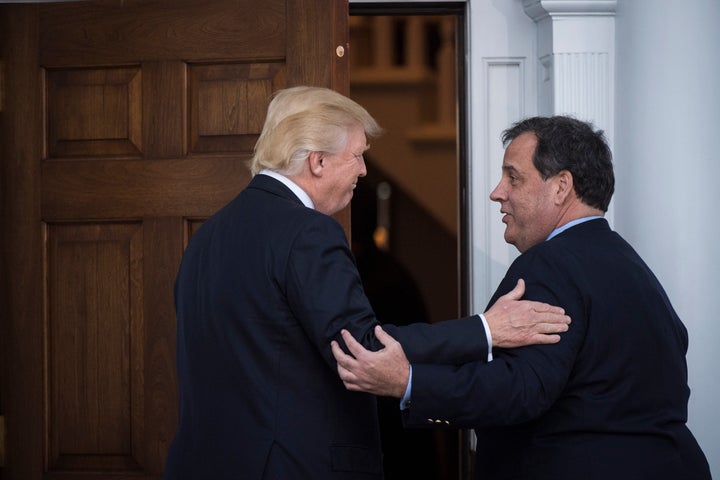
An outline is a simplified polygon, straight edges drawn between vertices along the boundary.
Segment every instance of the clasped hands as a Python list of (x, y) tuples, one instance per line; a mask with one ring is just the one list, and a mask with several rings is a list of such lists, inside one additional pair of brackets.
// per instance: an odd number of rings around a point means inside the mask
[[(375, 329), (375, 335), (384, 348), (375, 352), (370, 351), (354, 339), (347, 330), (342, 330), (341, 334), (350, 354), (345, 353), (335, 340), (331, 342), (332, 352), (337, 362), (338, 373), (346, 388), (351, 391), (361, 391), (383, 396), (402, 398), (406, 390), (409, 376), (410, 365), (401, 345), (378, 325)], [(535, 301), (520, 300), (525, 292), (524, 282), (521, 278), (513, 290), (500, 297), (484, 315), (487, 321), (495, 347), (510, 348), (534, 344), (551, 344), (560, 341), (560, 333), (567, 331), (571, 321), (562, 308)]]

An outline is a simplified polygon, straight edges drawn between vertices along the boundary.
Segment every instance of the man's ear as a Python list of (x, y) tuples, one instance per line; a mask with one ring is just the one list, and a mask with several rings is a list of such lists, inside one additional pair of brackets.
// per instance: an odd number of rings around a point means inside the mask
[(308, 160), (310, 170), (313, 175), (320, 176), (322, 175), (324, 158), (324, 152), (311, 151), (309, 155)]
[(556, 186), (556, 197), (558, 204), (564, 203), (571, 191), (574, 195), (574, 184), (572, 174), (567, 170), (562, 170), (555, 176)]

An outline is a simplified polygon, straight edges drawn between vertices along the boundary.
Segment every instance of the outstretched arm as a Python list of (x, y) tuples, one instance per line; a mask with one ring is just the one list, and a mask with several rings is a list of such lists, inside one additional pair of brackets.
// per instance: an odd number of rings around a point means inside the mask
[[(380, 326), (375, 326), (375, 337), (385, 346), (381, 350), (374, 352), (368, 350), (355, 340), (347, 330), (340, 332), (350, 354), (346, 354), (335, 341), (331, 342), (332, 352), (337, 362), (338, 374), (348, 390), (355, 391), (362, 391), (378, 395), (402, 398), (407, 388), (410, 365), (401, 344), (383, 330)], [(558, 342), (560, 337), (559, 333), (567, 331), (570, 320), (562, 308), (556, 307), (540, 302), (520, 300), (525, 291), (525, 282), (521, 278), (513, 290), (502, 296), (495, 303), (484, 315), (490, 327), (494, 346), (510, 348), (533, 344), (549, 344)]]
[[(483, 315), (485, 322), (477, 315), (451, 320), (432, 323), (418, 323), (403, 328), (388, 324), (384, 326), (385, 331), (402, 345), (406, 356), (412, 363), (459, 364), (479, 360), (488, 360), (492, 358), (489, 354), (493, 347), (511, 348), (534, 344), (543, 344), (556, 343), (560, 338), (559, 334), (567, 331), (570, 319), (561, 308), (537, 301), (520, 300), (525, 293), (525, 283), (520, 279), (514, 288), (505, 295), (497, 299), (493, 306)], [(377, 344), (374, 348), (363, 337), (359, 337), (353, 330), (348, 328), (355, 338), (368, 349), (373, 350), (380, 348), (380, 342), (372, 335)], [(372, 330), (368, 330), (366, 334), (371, 334)]]
[(559, 333), (566, 332), (571, 321), (562, 308), (540, 302), (525, 300), (520, 300), (525, 292), (525, 284), (523, 280), (519, 279), (514, 289), (499, 298), (488, 311), (484, 312), (491, 334), (493, 347), (512, 348), (535, 344), (548, 344), (557, 343), (560, 339)]

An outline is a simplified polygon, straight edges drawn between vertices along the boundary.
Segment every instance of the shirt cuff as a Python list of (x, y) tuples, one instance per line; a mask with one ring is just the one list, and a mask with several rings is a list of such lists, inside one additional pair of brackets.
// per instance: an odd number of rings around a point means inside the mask
[(484, 315), (480, 314), (481, 319), (484, 327), (486, 336), (488, 348), (488, 354), (487, 361), (490, 362), (493, 360), (492, 351), (492, 338), (490, 329), (486, 319)]
[[(410, 407), (411, 401), (412, 377), (412, 363), (409, 367), (409, 373), (408, 384), (405, 393), (400, 402), (400, 409), (405, 410)], [(484, 315), (480, 313), (479, 317), (481, 318), (485, 332), (488, 348), (488, 352), (487, 361), (490, 362), (493, 360), (492, 351), (492, 339), (490, 329), (486, 319)]]
[(404, 395), (400, 403), (400, 409), (405, 410), (410, 407), (410, 400), (412, 383), (412, 365), (410, 365), (408, 384)]

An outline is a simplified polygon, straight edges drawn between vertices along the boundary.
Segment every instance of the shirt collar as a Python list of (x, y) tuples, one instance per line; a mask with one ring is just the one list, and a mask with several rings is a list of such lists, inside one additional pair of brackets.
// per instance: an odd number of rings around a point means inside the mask
[(596, 219), (603, 218), (602, 216), (589, 216), (587, 217), (579, 218), (571, 221), (553, 230), (546, 240), (549, 240), (566, 230), (576, 225), (592, 220)]
[(307, 193), (299, 186), (294, 182), (287, 177), (277, 172), (268, 169), (264, 169), (258, 173), (272, 177), (279, 181), (289, 188), (302, 202), (306, 207), (313, 209), (315, 208), (313, 202)]

